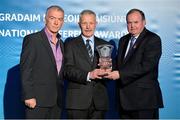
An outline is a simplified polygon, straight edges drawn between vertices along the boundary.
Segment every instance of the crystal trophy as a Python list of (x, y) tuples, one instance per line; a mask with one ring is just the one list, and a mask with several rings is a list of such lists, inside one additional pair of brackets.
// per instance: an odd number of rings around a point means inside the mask
[(101, 69), (110, 69), (112, 66), (112, 61), (111, 57), (112, 51), (114, 47), (112, 45), (106, 44), (102, 44), (104, 45), (100, 45), (96, 47), (97, 50), (100, 57), (99, 60), (99, 65)]

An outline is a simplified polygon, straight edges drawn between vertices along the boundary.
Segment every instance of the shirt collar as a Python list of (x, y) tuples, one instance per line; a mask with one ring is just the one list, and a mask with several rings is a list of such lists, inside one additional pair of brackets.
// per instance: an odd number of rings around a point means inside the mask
[(137, 39), (138, 38), (140, 34), (136, 36), (132, 36), (130, 37), (135, 37)]
[[(45, 27), (44, 30), (47, 36), (49, 41), (53, 40), (52, 39), (52, 35), (47, 29), (49, 28)], [(62, 36), (58, 33), (56, 36), (57, 39), (59, 40), (61, 37)]]
[(84, 42), (84, 44), (86, 44), (86, 40), (89, 39), (90, 41), (90, 43), (94, 44), (94, 36), (89, 37), (91, 38), (84, 37), (86, 36), (81, 35)]

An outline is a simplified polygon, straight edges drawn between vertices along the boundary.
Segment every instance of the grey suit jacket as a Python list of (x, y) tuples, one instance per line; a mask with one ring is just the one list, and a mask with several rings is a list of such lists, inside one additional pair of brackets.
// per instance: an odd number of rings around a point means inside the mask
[[(89, 82), (87, 81), (87, 77), (88, 73), (96, 68), (97, 68), (98, 60), (98, 54), (96, 50), (96, 48), (94, 52), (94, 59), (93, 63), (91, 62), (86, 48), (82, 38), (83, 37), (79, 36), (75, 38), (74, 38), (69, 42), (65, 43), (65, 71), (64, 71), (66, 79), (68, 80), (68, 83), (66, 95), (66, 108), (69, 109), (87, 109), (94, 100), (95, 107), (99, 110), (107, 110), (108, 108), (108, 97), (105, 82), (105, 80), (97, 80), (99, 79)], [(95, 46), (102, 44), (108, 44), (107, 42), (103, 40), (96, 37), (95, 38)]]

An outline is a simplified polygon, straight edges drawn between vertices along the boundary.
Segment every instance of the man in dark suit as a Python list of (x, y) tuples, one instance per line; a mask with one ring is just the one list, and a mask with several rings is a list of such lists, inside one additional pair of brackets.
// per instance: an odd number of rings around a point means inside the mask
[(54, 118), (60, 118), (60, 114), (62, 109), (62, 105), (63, 73), (63, 59), (64, 47), (62, 41), (58, 32), (62, 26), (64, 22), (64, 11), (61, 7), (57, 6), (51, 6), (47, 9), (45, 19), (45, 28), (39, 32), (28, 35), (24, 38), (21, 56), (20, 62), (20, 66), (22, 85), (22, 92), (23, 100), (27, 106), (26, 111), (26, 118), (37, 118), (37, 119), (41, 118), (45, 119), (49, 118), (53, 119)]
[(107, 44), (108, 42), (94, 36), (94, 34), (96, 26), (96, 15), (93, 11), (89, 10), (85, 10), (81, 12), (80, 16), (79, 25), (81, 29), (81, 35), (72, 39), (71, 41), (65, 42), (65, 71), (64, 71), (66, 79), (68, 80), (67, 92), (66, 97), (66, 106), (68, 118), (83, 119), (87, 119), (104, 118), (104, 114), (105, 112), (108, 108), (108, 98), (107, 91), (104, 78), (102, 80), (103, 70), (99, 69), (97, 69), (98, 63), (98, 54), (96, 50), (96, 46), (104, 44)]
[(125, 35), (120, 39), (119, 44), (117, 60), (117, 70), (110, 73), (105, 77), (112, 79), (117, 80), (117, 89), (119, 97), (120, 107), (120, 117), (122, 118), (131, 119), (135, 118), (136, 119), (140, 118), (141, 119), (159, 119), (159, 108), (163, 107), (162, 94), (159, 86), (158, 77), (158, 65), (162, 50), (161, 49), (161, 41), (160, 37), (156, 34), (146, 29), (145, 26), (146, 22), (144, 13), (138, 9), (133, 9), (128, 12), (126, 17), (127, 23), (127, 27), (129, 34)]

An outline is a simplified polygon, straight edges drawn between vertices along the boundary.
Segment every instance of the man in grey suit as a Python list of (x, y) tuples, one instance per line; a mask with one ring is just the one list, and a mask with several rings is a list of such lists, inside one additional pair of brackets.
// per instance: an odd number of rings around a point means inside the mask
[(158, 80), (158, 67), (160, 58), (162, 51), (161, 45), (161, 41), (160, 37), (156, 34), (146, 29), (145, 26), (146, 22), (144, 13), (138, 9), (133, 9), (128, 12), (126, 16), (127, 26), (129, 34), (125, 35), (120, 39), (119, 44), (117, 60), (117, 66), (116, 70), (110, 73), (105, 77), (112, 79), (117, 80), (117, 89), (119, 97), (120, 109), (120, 118), (131, 119), (159, 119), (159, 108), (163, 108), (163, 103), (162, 96)]
[(68, 118), (83, 119), (89, 119), (104, 118), (104, 114), (107, 109), (108, 109), (108, 98), (106, 86), (105, 81), (102, 77), (104, 70), (98, 69), (97, 70), (98, 64), (98, 60), (99, 60), (97, 51), (96, 50), (96, 46), (104, 44), (105, 44), (109, 43), (95, 36), (94, 35), (94, 34), (97, 22), (96, 21), (96, 15), (93, 11), (89, 10), (85, 10), (81, 12), (80, 16), (79, 25), (81, 29), (81, 35), (72, 39), (71, 41), (65, 42), (65, 71), (64, 71), (66, 79), (68, 80), (67, 92), (66, 97), (66, 106)]
[(64, 11), (61, 7), (57, 6), (51, 6), (47, 9), (45, 19), (45, 27), (39, 32), (28, 35), (24, 38), (21, 56), (20, 61), (20, 68), (22, 84), (22, 96), (26, 106), (26, 118), (30, 119), (34, 118), (39, 119), (49, 119), (60, 118), (62, 107), (63, 74), (63, 70), (64, 58), (63, 60), (64, 48), (63, 43), (58, 32), (62, 26), (64, 22)]

